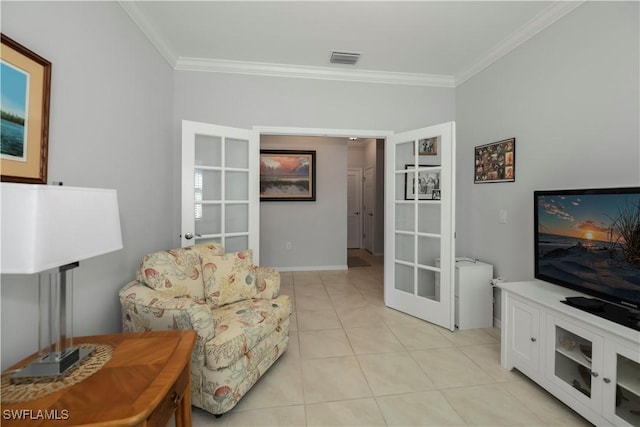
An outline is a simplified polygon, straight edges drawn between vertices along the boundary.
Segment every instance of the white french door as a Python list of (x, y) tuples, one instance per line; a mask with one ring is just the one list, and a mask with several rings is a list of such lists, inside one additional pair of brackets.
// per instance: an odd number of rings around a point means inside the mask
[(455, 146), (455, 122), (451, 122), (388, 136), (386, 142), (385, 157), (385, 267), (384, 290), (385, 304), (390, 307), (449, 329), (454, 330), (454, 283), (455, 255), (454, 238), (455, 164), (454, 160)]
[(182, 176), (181, 243), (183, 247), (197, 243), (213, 241), (222, 243), (227, 253), (252, 248), (254, 264), (259, 264), (259, 136), (257, 131), (241, 129), (184, 120), (182, 124)]

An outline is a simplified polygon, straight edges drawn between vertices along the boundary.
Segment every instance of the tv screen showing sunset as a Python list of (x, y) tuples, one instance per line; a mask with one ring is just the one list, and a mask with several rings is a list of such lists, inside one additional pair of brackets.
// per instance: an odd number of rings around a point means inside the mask
[(628, 300), (638, 300), (640, 289), (640, 193), (605, 194), (574, 194), (568, 193), (536, 195), (537, 237), (536, 246), (537, 254), (536, 277), (558, 281), (565, 284), (577, 286)]

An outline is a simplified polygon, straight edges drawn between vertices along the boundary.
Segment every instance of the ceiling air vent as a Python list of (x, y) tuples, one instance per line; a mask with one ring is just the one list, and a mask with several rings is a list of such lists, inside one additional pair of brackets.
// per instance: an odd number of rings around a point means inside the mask
[(333, 63), (338, 64), (355, 65), (361, 55), (358, 53), (333, 51), (331, 55), (330, 62)]

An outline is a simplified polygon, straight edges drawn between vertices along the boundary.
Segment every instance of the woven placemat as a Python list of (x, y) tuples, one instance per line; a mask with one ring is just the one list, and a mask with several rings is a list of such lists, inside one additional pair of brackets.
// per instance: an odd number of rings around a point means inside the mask
[(82, 381), (97, 372), (105, 364), (111, 359), (113, 350), (112, 346), (105, 344), (93, 344), (87, 343), (78, 345), (79, 348), (94, 348), (93, 352), (79, 363), (75, 368), (52, 381), (51, 378), (38, 379), (28, 378), (20, 379), (18, 383), (11, 383), (10, 374), (2, 375), (1, 392), (1, 403), (13, 403), (24, 402), (34, 400), (69, 387)]

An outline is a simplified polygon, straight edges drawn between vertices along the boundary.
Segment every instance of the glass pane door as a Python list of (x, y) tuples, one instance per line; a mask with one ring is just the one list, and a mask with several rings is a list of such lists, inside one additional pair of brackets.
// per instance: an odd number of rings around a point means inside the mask
[(258, 264), (258, 240), (259, 210), (258, 176), (259, 146), (257, 133), (253, 131), (187, 121), (183, 121), (183, 129), (182, 240), (182, 246), (205, 242), (219, 242), (223, 244), (225, 251), (230, 252), (251, 248), (254, 252), (254, 262)]
[(391, 136), (387, 142), (386, 159), (387, 189), (388, 199), (386, 215), (385, 272), (385, 302), (388, 306), (448, 328), (453, 329), (453, 233), (453, 158), (455, 138), (453, 122)]

